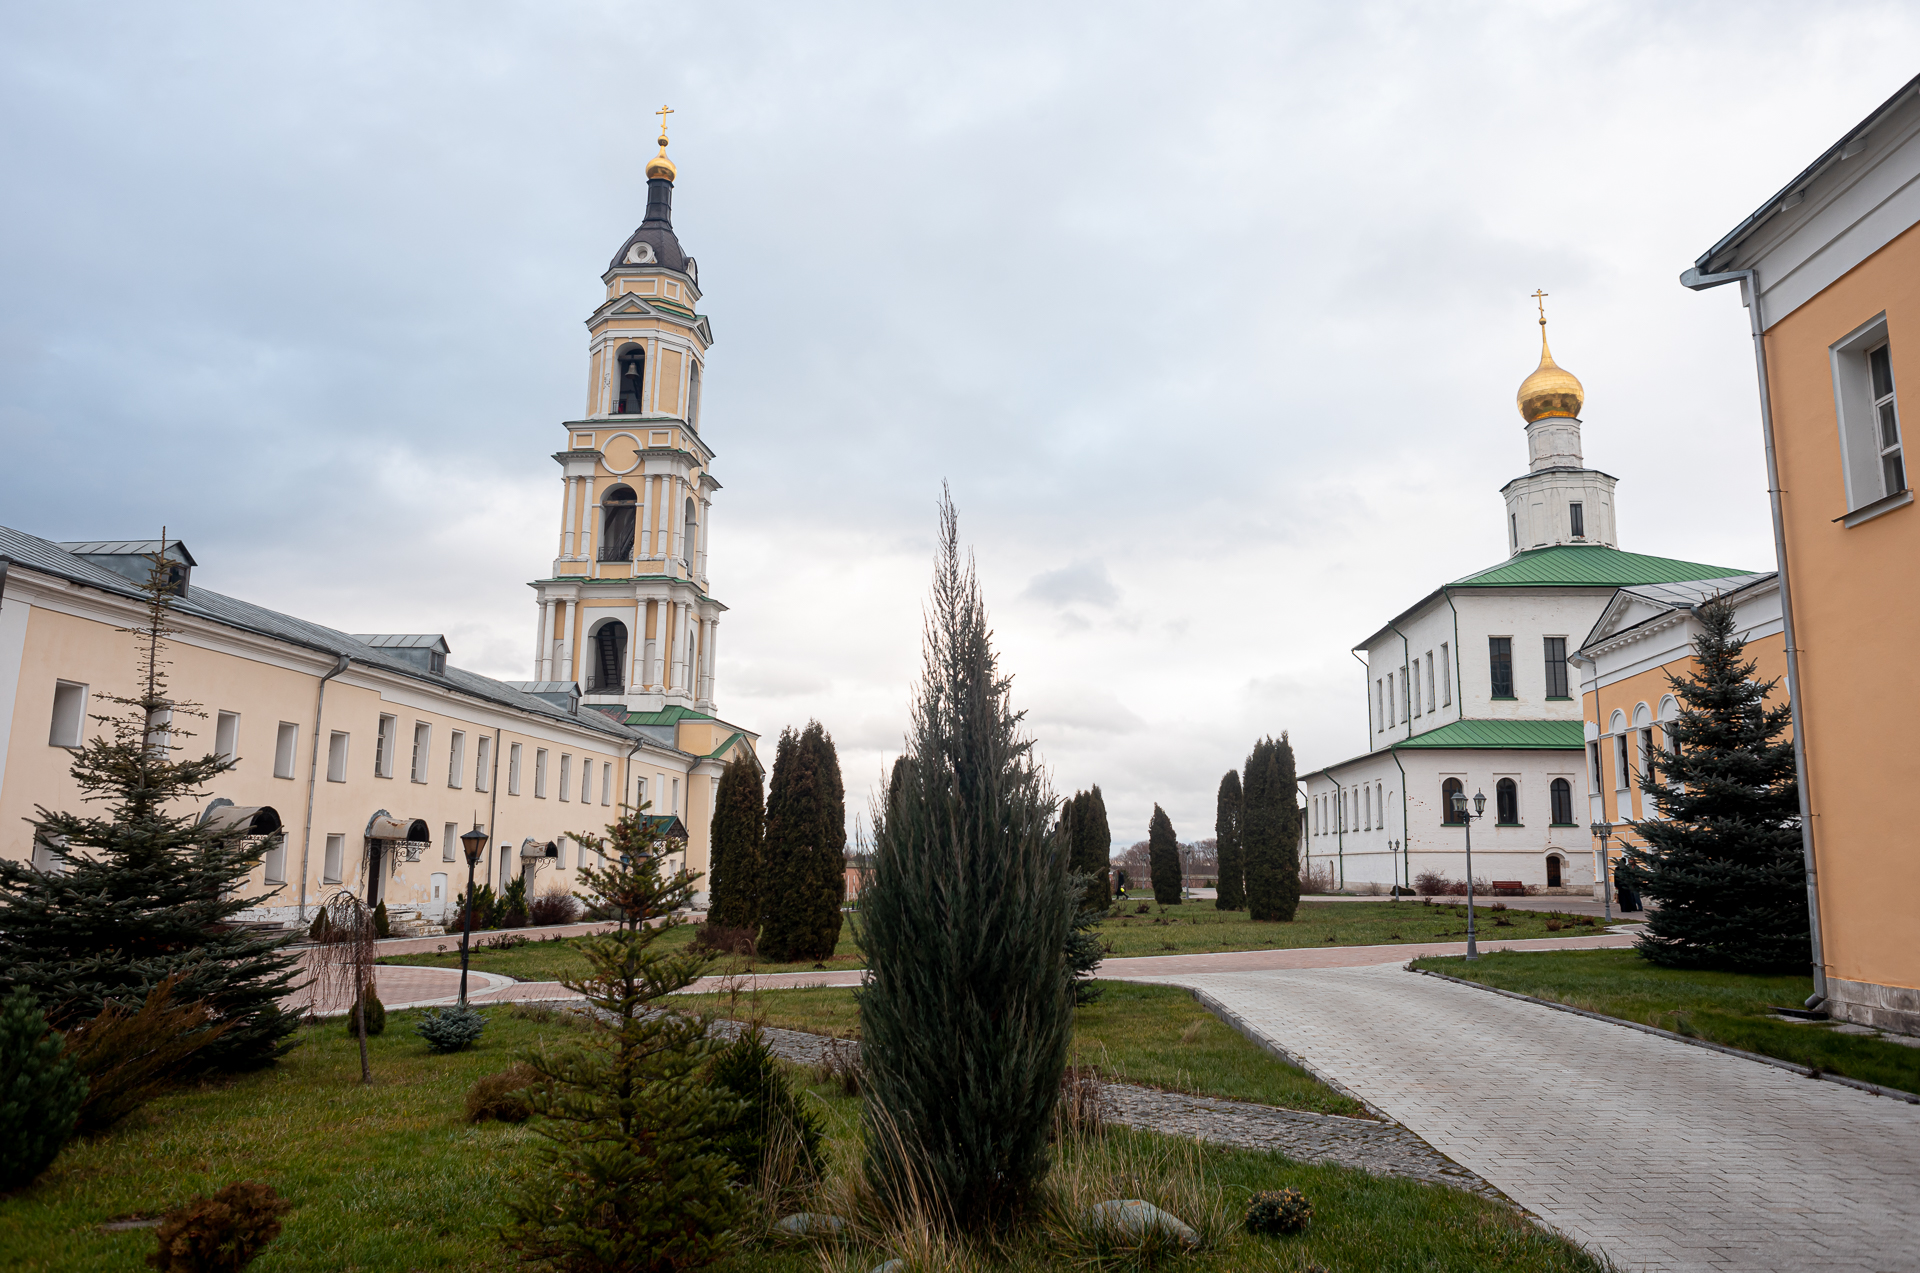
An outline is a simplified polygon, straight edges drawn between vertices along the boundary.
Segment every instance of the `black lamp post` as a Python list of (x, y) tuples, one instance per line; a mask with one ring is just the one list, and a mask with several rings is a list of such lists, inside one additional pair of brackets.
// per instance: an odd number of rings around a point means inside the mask
[(1590, 832), (1599, 839), (1601, 848), (1600, 871), (1603, 890), (1603, 907), (1605, 919), (1611, 920), (1611, 908), (1609, 839), (1614, 826), (1603, 821), (1590, 824)]
[(461, 949), (461, 976), (459, 996), (460, 1006), (465, 1007), (467, 1003), (469, 949), (475, 886), (474, 881), (475, 869), (489, 841), (488, 833), (480, 830), (476, 820), (474, 828), (460, 837), (464, 854), (469, 868), (463, 935)]
[(1463, 791), (1454, 793), (1452, 797), (1453, 810), (1465, 829), (1466, 841), (1466, 863), (1468, 908), (1467, 945), (1466, 959), (1473, 960), (1478, 958), (1475, 929), (1474, 880), (1471, 862), (1471, 822), (1474, 818), (1484, 816), (1485, 796), (1483, 790), (1475, 793), (1472, 813), (1468, 809), (1468, 800)]

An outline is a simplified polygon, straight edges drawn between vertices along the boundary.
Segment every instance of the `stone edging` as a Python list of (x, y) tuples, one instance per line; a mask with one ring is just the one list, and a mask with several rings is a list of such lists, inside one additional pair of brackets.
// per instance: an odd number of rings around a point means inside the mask
[(1738, 1049), (1655, 1027), (1429, 970), (1415, 968), (1409, 963), (1404, 970), (1456, 984), (1643, 1032), (1648, 1034), (1782, 1069), (1802, 1077), (1848, 1086), (1879, 1096), (1920, 1106), (1920, 1095), (1864, 1081), (1824, 1072), (1779, 1059)]

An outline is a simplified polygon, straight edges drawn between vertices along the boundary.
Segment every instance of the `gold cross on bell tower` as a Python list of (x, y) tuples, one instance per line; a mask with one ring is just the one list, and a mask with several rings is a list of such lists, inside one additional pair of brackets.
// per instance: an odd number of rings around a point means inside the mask
[(661, 109), (654, 113), (661, 117), (662, 122), (660, 130), (661, 136), (661, 144), (665, 145), (665, 140), (667, 136), (667, 121), (666, 116), (675, 113), (670, 107), (664, 105)]
[(1541, 290), (1537, 289), (1535, 293), (1531, 294), (1539, 307), (1539, 323), (1544, 327), (1546, 323), (1544, 312), (1544, 298), (1550, 295)]

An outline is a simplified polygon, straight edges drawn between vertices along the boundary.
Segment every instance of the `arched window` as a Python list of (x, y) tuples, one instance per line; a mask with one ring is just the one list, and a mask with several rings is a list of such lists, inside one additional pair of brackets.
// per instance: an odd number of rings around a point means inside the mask
[(1465, 813), (1455, 809), (1454, 796), (1463, 794), (1464, 790), (1463, 784), (1459, 778), (1448, 778), (1442, 782), (1441, 795), (1444, 823), (1454, 825), (1464, 825), (1466, 821)]
[(1551, 805), (1551, 820), (1554, 824), (1565, 825), (1573, 825), (1574, 819), (1572, 789), (1569, 781), (1564, 778), (1555, 778), (1550, 785)]
[(1562, 887), (1562, 859), (1556, 855), (1549, 855), (1546, 860), (1547, 886), (1551, 888)]
[(698, 526), (695, 500), (691, 497), (686, 499), (683, 529), (683, 555), (690, 575), (696, 570), (697, 556), (697, 542)]
[(641, 414), (643, 411), (646, 355), (643, 346), (630, 345), (621, 349), (616, 357), (617, 390), (614, 414)]
[(598, 556), (600, 561), (607, 562), (630, 561), (633, 556), (637, 501), (634, 490), (623, 484), (609, 488), (602, 497), (602, 529)]
[(592, 644), (588, 691), (600, 693), (617, 693), (623, 688), (622, 670), (625, 664), (627, 641), (627, 629), (619, 620), (609, 620), (595, 629), (591, 637)]
[(699, 428), (699, 416), (702, 382), (701, 365), (696, 361), (691, 365), (689, 380), (689, 396), (687, 412), (687, 422), (697, 432)]
[(1505, 825), (1517, 825), (1519, 821), (1517, 790), (1517, 784), (1512, 778), (1503, 778), (1496, 783), (1496, 809), (1497, 823)]

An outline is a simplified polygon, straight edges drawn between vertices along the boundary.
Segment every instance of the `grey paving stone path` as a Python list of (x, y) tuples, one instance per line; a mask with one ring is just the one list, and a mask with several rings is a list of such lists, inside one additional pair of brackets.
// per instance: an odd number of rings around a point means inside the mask
[(1200, 989), (1259, 1034), (1324, 1078), (1356, 1094), (1563, 1232), (1607, 1254), (1626, 1270), (1846, 1271), (1850, 1273), (1913, 1273), (1920, 1268), (1920, 1107), (1610, 1024), (1388, 967), (1283, 970), (1139, 978)]

